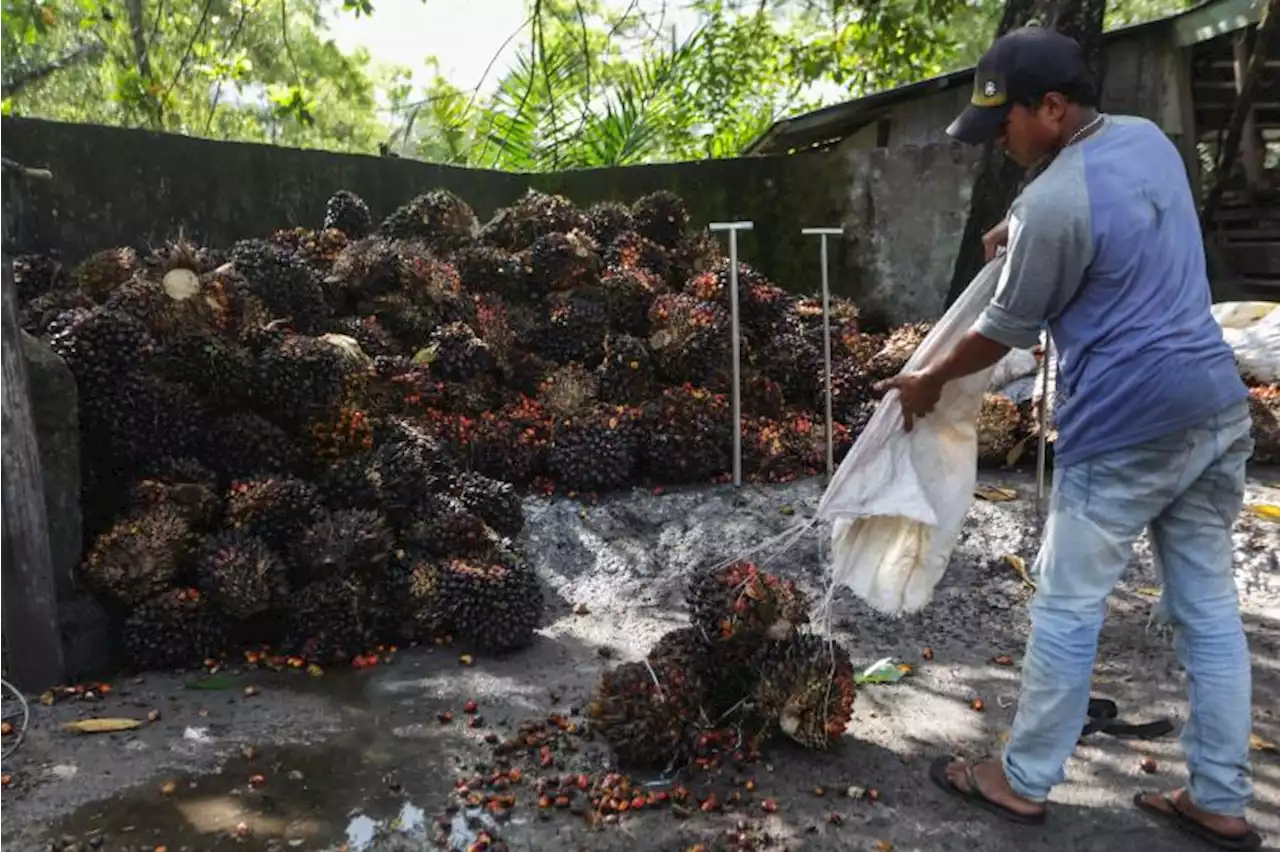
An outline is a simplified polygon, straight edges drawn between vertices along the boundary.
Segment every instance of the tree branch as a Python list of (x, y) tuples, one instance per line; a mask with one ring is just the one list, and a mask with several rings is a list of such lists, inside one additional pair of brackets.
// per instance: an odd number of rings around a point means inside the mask
[(27, 87), (71, 66), (87, 61), (98, 58), (105, 53), (105, 46), (100, 42), (90, 42), (73, 49), (60, 57), (46, 64), (19, 74), (3, 83), (2, 96), (7, 98), (18, 93)]

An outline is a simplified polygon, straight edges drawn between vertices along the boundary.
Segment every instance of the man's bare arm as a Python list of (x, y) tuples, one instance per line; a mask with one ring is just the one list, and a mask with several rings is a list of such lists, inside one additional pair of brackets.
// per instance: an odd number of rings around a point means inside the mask
[(984, 336), (976, 331), (969, 331), (956, 346), (939, 361), (926, 367), (925, 372), (930, 374), (939, 384), (945, 384), (983, 370), (996, 364), (1010, 351), (1010, 347)]

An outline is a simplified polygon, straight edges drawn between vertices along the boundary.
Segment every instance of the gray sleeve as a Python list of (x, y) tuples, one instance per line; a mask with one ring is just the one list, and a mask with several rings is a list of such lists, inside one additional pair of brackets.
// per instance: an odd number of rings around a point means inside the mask
[(975, 323), (973, 330), (985, 337), (1012, 348), (1029, 349), (1037, 345), (1044, 322), (1059, 312), (1076, 293), (1093, 255), (1087, 188), (1085, 184), (1081, 158), (1077, 154), (1071, 162), (1058, 162), (1038, 178), (1015, 202), (1010, 211), (1009, 238), (1005, 263), (992, 301)]

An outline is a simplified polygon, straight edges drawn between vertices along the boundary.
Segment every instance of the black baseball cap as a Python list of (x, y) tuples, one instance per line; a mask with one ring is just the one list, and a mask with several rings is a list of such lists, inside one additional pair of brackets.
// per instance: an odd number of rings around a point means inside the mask
[(975, 145), (989, 141), (997, 135), (1013, 104), (1089, 79), (1089, 74), (1080, 45), (1075, 40), (1052, 29), (1033, 24), (1012, 31), (998, 38), (980, 59), (975, 69), (974, 86), (969, 105), (945, 130), (948, 135), (965, 143)]

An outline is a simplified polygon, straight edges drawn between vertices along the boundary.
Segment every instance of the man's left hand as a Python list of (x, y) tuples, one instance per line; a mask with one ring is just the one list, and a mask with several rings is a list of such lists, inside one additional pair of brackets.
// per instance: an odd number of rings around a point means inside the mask
[(900, 401), (903, 412), (903, 424), (906, 432), (912, 431), (915, 419), (931, 413), (938, 403), (944, 383), (934, 374), (926, 370), (903, 373), (875, 384), (875, 389), (882, 392), (897, 389), (900, 393)]

